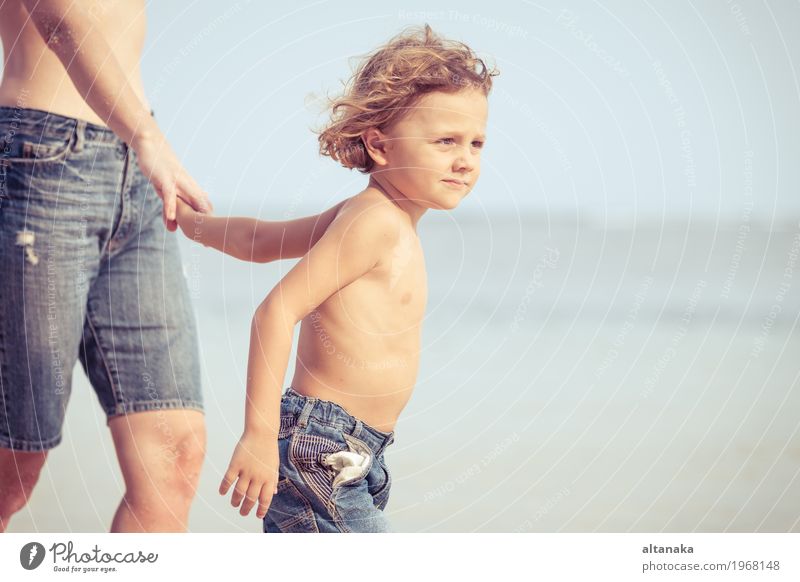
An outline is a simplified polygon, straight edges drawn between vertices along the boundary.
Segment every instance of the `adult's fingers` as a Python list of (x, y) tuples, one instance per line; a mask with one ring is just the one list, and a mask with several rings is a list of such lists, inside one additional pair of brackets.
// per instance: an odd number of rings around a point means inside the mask
[(164, 206), (166, 213), (166, 217), (168, 221), (175, 221), (176, 217), (176, 210), (177, 202), (176, 204), (177, 188), (173, 185), (171, 185), (165, 189)]
[(213, 206), (208, 198), (208, 194), (202, 191), (201, 192), (201, 196), (193, 198), (189, 198), (188, 203), (195, 211), (206, 214), (210, 214), (213, 210)]
[(198, 212), (207, 213), (211, 212), (212, 208), (207, 192), (201, 189), (191, 176), (185, 175), (181, 181), (180, 186), (180, 191), (182, 198), (186, 201)]
[(163, 220), (167, 228), (170, 232), (174, 232), (177, 226), (176, 219), (176, 197), (177, 195), (175, 183), (166, 183), (161, 186), (160, 191), (160, 196), (162, 200), (162, 214)]

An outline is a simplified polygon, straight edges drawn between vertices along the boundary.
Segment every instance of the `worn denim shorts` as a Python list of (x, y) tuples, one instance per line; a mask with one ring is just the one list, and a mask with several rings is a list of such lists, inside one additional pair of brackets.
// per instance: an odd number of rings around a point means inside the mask
[(384, 458), (384, 450), (394, 442), (394, 433), (381, 432), (351, 415), (334, 402), (304, 396), (289, 387), (282, 397), (278, 439), (280, 462), (278, 493), (273, 496), (269, 509), (263, 521), (263, 531), (269, 533), (391, 532), (391, 528), (383, 511), (388, 503), (391, 484), (391, 476)]
[(109, 129), (79, 120), (32, 109), (0, 107), (0, 323), (0, 447), (24, 451), (41, 451), (59, 445), (74, 365), (79, 359), (108, 418), (129, 413), (172, 408), (202, 409), (196, 328), (175, 235), (167, 231), (162, 221), (162, 203), (136, 164), (135, 153)]

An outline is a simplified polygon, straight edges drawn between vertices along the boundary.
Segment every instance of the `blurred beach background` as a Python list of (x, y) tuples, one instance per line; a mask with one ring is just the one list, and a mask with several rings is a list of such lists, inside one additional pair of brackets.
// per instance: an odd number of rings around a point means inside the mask
[[(429, 292), (418, 386), (396, 427), (396, 441), (385, 453), (394, 478), (387, 515), (401, 532), (622, 532), (633, 531), (800, 532), (800, 340), (797, 320), (800, 313), (800, 82), (800, 42), (787, 25), (800, 17), (800, 6), (671, 3), (534, 5), (530, 3), (409, 2), (401, 10), (364, 2), (317, 2), (270, 8), (248, 2), (147, 5), (149, 25), (143, 68), (152, 108), (189, 170), (210, 193), (218, 214), (279, 220), (314, 214), (363, 189), (367, 178), (319, 157), (310, 127), (323, 121), (319, 96), (337, 93), (350, 71), (348, 59), (366, 53), (406, 26), (430, 23), (436, 32), (467, 42), (501, 69), (493, 90), (482, 178), (456, 211), (426, 213), (418, 227), (428, 266)], [(181, 240), (185, 269), (199, 326), (209, 451), (190, 519), (191, 532), (258, 532), (260, 521), (241, 517), (216, 490), (242, 429), (249, 323), (254, 309), (293, 262), (253, 266)], [(11, 521), (10, 531), (106, 531), (124, 488), (105, 420), (80, 367), (76, 368), (62, 445), (53, 450), (30, 504)], [(284, 387), (293, 376), (293, 352)]]

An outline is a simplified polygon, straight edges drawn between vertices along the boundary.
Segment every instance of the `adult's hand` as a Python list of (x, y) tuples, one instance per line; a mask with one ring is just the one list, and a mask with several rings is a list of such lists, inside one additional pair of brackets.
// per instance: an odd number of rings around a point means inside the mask
[(158, 131), (137, 136), (132, 140), (131, 147), (136, 153), (139, 166), (142, 172), (152, 184), (157, 194), (163, 202), (163, 218), (168, 231), (173, 232), (177, 229), (176, 198), (179, 197), (197, 211), (203, 213), (212, 212), (212, 206), (207, 195), (188, 173), (180, 162), (163, 134)]
[(165, 224), (170, 231), (176, 230), (176, 196), (180, 197), (198, 211), (204, 212), (211, 209), (208, 198), (182, 166), (148, 111), (132, 88), (114, 53), (86, 3), (69, 0), (22, 0), (41, 38), (59, 59), (73, 83), (87, 103), (118, 137), (133, 148), (138, 157), (140, 169), (153, 184), (164, 205), (163, 214)]

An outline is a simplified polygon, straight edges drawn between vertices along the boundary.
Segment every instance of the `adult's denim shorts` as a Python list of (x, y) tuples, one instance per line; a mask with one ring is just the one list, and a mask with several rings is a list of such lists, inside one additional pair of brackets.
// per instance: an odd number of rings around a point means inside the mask
[(278, 489), (263, 520), (263, 532), (268, 533), (371, 533), (392, 531), (384, 510), (388, 502), (392, 479), (384, 458), (384, 450), (394, 442), (395, 433), (381, 432), (358, 419), (334, 402), (303, 396), (290, 387), (282, 396), (278, 439), (280, 462)]
[(175, 235), (167, 231), (162, 220), (162, 203), (137, 165), (135, 153), (109, 129), (83, 121), (33, 109), (0, 107), (0, 374), (0, 447), (23, 451), (39, 451), (53, 448), (61, 441), (63, 420), (70, 393), (73, 367), (79, 358), (107, 418), (142, 411), (182, 408), (202, 410), (196, 329)]

